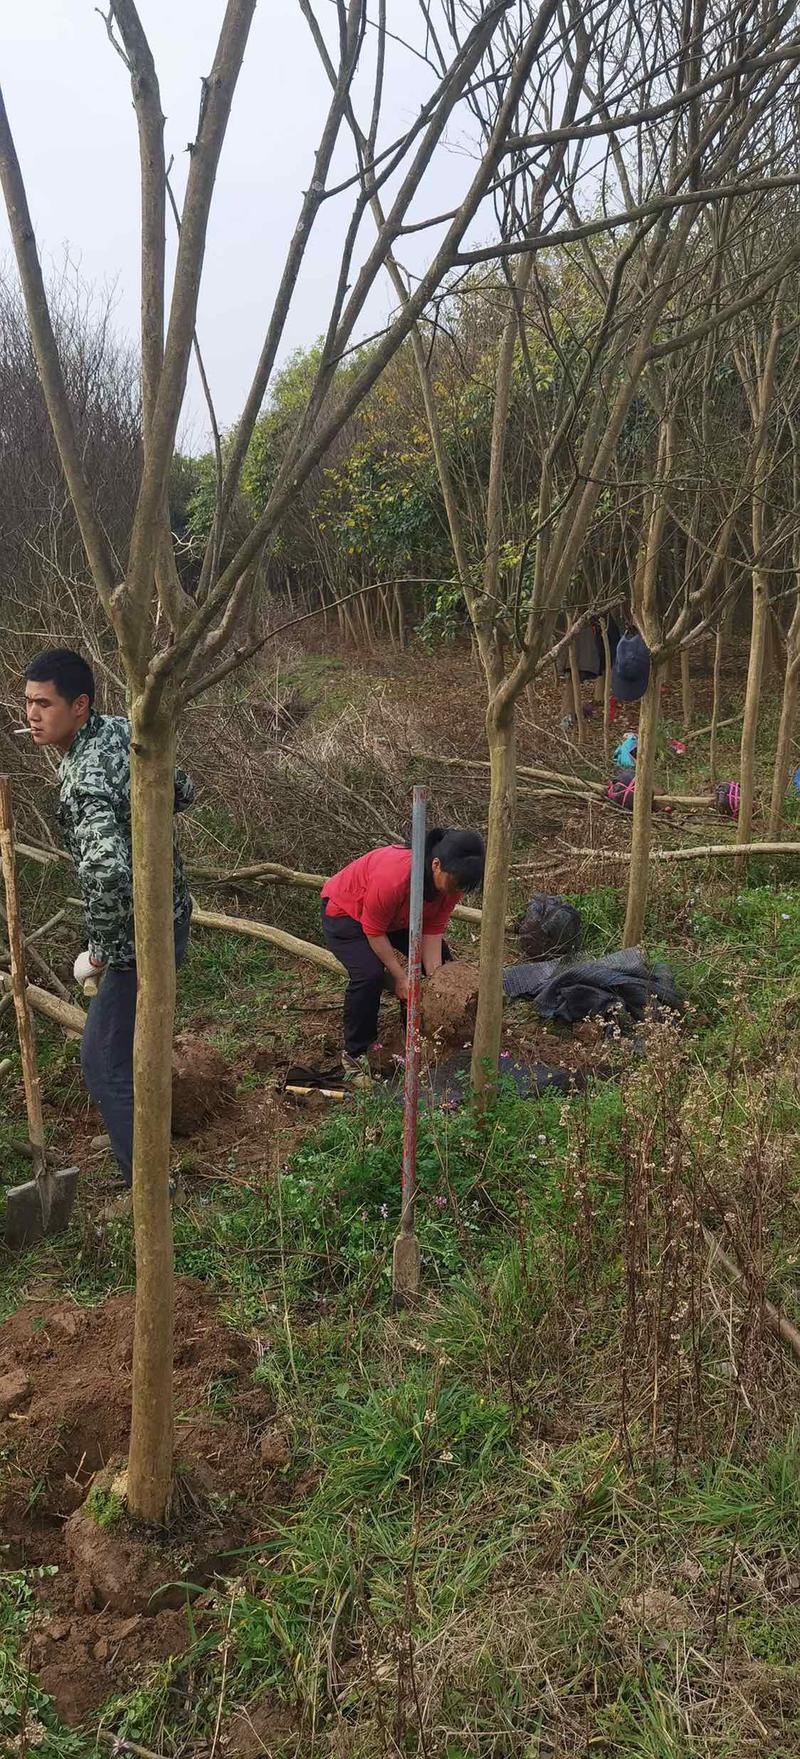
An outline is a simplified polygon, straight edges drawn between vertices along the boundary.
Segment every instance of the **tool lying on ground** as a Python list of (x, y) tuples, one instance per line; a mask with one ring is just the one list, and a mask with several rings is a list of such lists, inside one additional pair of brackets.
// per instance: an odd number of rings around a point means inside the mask
[(16, 1011), (34, 1179), (7, 1191), (3, 1234), (8, 1247), (21, 1248), (66, 1228), (74, 1206), (79, 1170), (75, 1165), (57, 1172), (51, 1168), (45, 1148), (41, 1096), (32, 1023), (26, 995), (23, 933), (17, 893), (11, 791), (8, 777), (0, 777), (0, 838), (11, 961), (11, 981)]
[(335, 1101), (343, 1101), (347, 1095), (347, 1089), (341, 1064), (327, 1071), (316, 1071), (301, 1065), (291, 1065), (287, 1070), (282, 1083), (282, 1091), (293, 1096), (307, 1097), (315, 1093)]
[(417, 1119), (418, 1115), (421, 1024), (422, 935), (428, 788), (415, 786), (413, 792), (412, 819), (412, 848), (409, 926), (408, 982), (403, 1106), (404, 1124), (400, 1230), (394, 1241), (392, 1272), (392, 1302), (396, 1309), (410, 1305), (418, 1294), (420, 1275), (420, 1248), (415, 1232)]

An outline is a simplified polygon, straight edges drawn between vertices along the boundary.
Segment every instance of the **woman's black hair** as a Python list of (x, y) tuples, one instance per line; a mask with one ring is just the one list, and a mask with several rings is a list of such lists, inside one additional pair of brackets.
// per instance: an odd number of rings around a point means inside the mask
[(458, 881), (459, 889), (466, 891), (478, 888), (482, 884), (485, 862), (485, 846), (483, 837), (478, 832), (445, 827), (432, 827), (426, 834), (424, 897), (427, 902), (433, 900), (437, 895), (432, 869), (432, 860), (437, 857), (442, 869)]

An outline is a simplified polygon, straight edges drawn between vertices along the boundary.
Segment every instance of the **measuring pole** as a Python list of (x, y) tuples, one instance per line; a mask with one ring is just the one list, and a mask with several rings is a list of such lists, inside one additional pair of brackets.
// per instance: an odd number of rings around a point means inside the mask
[(420, 1277), (420, 1249), (415, 1233), (416, 1171), (416, 1151), (420, 1057), (423, 895), (425, 871), (425, 850), (428, 791), (426, 787), (414, 786), (412, 809), (412, 851), (409, 926), (408, 987), (404, 1088), (404, 1130), (400, 1230), (394, 1242), (393, 1255), (392, 1294), (394, 1307), (399, 1308), (410, 1304), (418, 1293)]

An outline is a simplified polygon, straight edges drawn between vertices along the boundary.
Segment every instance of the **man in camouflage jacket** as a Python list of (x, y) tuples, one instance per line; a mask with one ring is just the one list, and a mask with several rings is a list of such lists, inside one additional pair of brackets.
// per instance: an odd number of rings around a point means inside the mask
[[(82, 984), (93, 975), (103, 980), (90, 1005), (81, 1044), (81, 1062), (87, 1086), (102, 1115), (124, 1185), (132, 1182), (133, 1094), (133, 1043), (136, 1007), (136, 983), (130, 809), (130, 726), (126, 718), (100, 715), (94, 708), (94, 677), (86, 661), (70, 649), (51, 649), (37, 656), (26, 671), (26, 713), (34, 743), (60, 750), (58, 821), (77, 870), (86, 918), (88, 947), (75, 961), (75, 978)], [(191, 902), (181, 860), (174, 847), (173, 886), (176, 963), (181, 964), (188, 944)], [(194, 801), (193, 783), (183, 771), (175, 770), (175, 813), (183, 810)]]

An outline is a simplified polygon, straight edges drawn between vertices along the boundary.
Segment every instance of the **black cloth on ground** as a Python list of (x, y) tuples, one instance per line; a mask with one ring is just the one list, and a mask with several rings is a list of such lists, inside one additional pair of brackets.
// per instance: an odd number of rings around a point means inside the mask
[(506, 968), (502, 977), (506, 1001), (531, 1000), (541, 1018), (574, 1022), (621, 1008), (634, 1019), (640, 1019), (649, 1006), (680, 1013), (683, 1005), (671, 969), (665, 964), (650, 965), (639, 948), (628, 948), (591, 960), (570, 961), (563, 959), (525, 963)]

